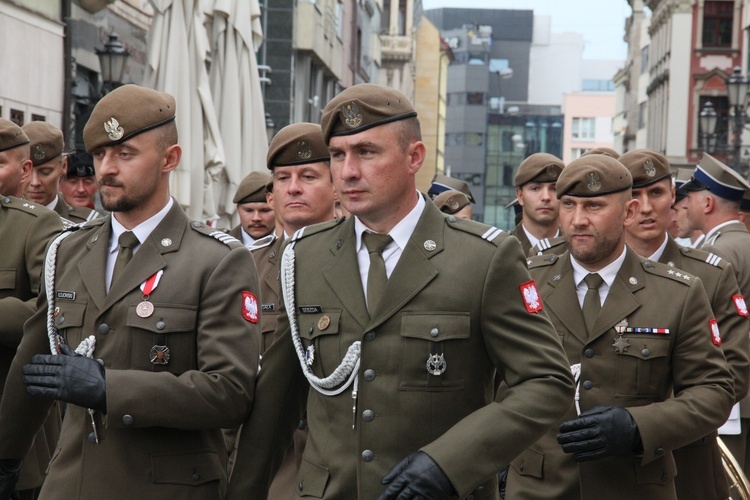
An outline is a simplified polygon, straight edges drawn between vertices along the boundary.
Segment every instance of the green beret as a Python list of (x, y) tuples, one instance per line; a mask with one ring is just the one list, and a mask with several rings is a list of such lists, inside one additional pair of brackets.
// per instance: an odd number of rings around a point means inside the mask
[(450, 190), (456, 190), (465, 194), (471, 203), (475, 203), (475, 200), (468, 184), (464, 181), (441, 174), (436, 174), (433, 179), (427, 194), (433, 199), (441, 193)]
[(454, 214), (466, 206), (470, 204), (470, 201), (464, 193), (454, 190), (448, 190), (439, 194), (433, 201), (436, 206), (443, 212), (449, 214)]
[(113, 90), (98, 102), (92, 112), (89, 119), (84, 128), (83, 137), (86, 151), (91, 152), (100, 147), (116, 145), (126, 141), (139, 134), (158, 127), (174, 120), (176, 107), (174, 97), (169, 94), (140, 86), (129, 84)]
[(618, 159), (631, 173), (633, 180), (633, 188), (640, 188), (648, 186), (671, 176), (671, 170), (667, 158), (656, 150), (644, 148), (629, 151), (625, 153)]
[(56, 127), (44, 121), (32, 121), (22, 127), (30, 142), (30, 155), (33, 166), (37, 166), (47, 162), (61, 155), (64, 147), (64, 141), (62, 131)]
[(262, 172), (253, 171), (242, 180), (237, 190), (233, 199), (233, 203), (238, 204), (256, 202), (266, 202), (266, 185), (269, 181), (270, 176)]
[(93, 159), (90, 154), (78, 148), (75, 153), (68, 156), (68, 165), (66, 175), (66, 177), (90, 177), (95, 175), (95, 170), (93, 166)]
[(632, 177), (628, 169), (617, 160), (609, 156), (601, 154), (593, 154), (580, 157), (567, 165), (557, 181), (556, 188), (558, 199), (565, 195), (580, 197), (592, 197), (605, 195), (623, 191), (632, 187)]
[(359, 84), (348, 88), (332, 99), (325, 108), (322, 115), (321, 123), (324, 140), (328, 145), (331, 136), (342, 136), (355, 134), (377, 126), (400, 120), (417, 116), (416, 110), (406, 97), (396, 90), (386, 86), (375, 84)]
[(29, 139), (21, 127), (6, 119), (0, 118), (0, 152), (14, 148), (29, 143)]
[(600, 155), (605, 155), (615, 159), (619, 159), (620, 155), (617, 151), (607, 147), (597, 147), (587, 151), (580, 156), (599, 154)]
[(544, 153), (534, 153), (525, 159), (520, 165), (514, 179), (514, 187), (520, 187), (530, 182), (556, 182), (565, 165), (561, 160), (552, 154)]
[(330, 161), (330, 155), (327, 146), (322, 137), (320, 125), (304, 122), (288, 125), (280, 130), (272, 139), (267, 153), (267, 168), (272, 169), (278, 166), (290, 166)]

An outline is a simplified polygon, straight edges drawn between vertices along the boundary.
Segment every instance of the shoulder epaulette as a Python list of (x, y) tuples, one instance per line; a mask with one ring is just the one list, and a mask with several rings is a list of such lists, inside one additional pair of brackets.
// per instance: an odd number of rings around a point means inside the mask
[(36, 216), (40, 213), (41, 209), (46, 209), (43, 205), (39, 205), (20, 198), (10, 196), (2, 197), (2, 204), (7, 207), (16, 209)]
[(530, 251), (530, 255), (542, 255), (547, 251), (551, 249), (555, 248), (566, 243), (564, 237), (558, 236), (559, 237), (548, 238), (544, 238), (540, 240), (536, 245), (534, 245)]
[(244, 247), (244, 244), (232, 236), (220, 230), (210, 227), (203, 223), (196, 221), (190, 223), (191, 228), (201, 234), (211, 237), (232, 248)]
[(290, 241), (297, 241), (303, 238), (332, 229), (345, 221), (346, 217), (338, 217), (338, 218), (304, 227), (298, 230), (290, 237)]
[(694, 249), (687, 247), (682, 247), (680, 250), (682, 254), (688, 257), (696, 260), (705, 262), (713, 266), (723, 269), (726, 265), (726, 261), (717, 255), (712, 253)]
[[(446, 217), (449, 226), (462, 231), (479, 237), (489, 242), (491, 242), (497, 246), (510, 234), (493, 226), (489, 226), (472, 220), (460, 218), (451, 215)], [(505, 235), (501, 238), (497, 238), (502, 235)]]
[(554, 254), (545, 255), (541, 254), (537, 255), (528, 257), (526, 261), (528, 269), (543, 267), (548, 266), (553, 264), (557, 261), (559, 257)]
[(695, 276), (682, 270), (661, 263), (648, 260), (642, 260), (642, 266), (646, 272), (656, 275), (663, 276), (682, 283), (688, 285), (695, 281)]

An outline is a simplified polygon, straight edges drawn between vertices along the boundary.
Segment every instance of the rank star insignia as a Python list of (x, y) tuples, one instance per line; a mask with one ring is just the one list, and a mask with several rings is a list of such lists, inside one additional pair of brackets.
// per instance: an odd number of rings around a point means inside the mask
[(628, 349), (630, 345), (628, 339), (624, 338), (621, 335), (614, 339), (616, 341), (612, 345), (615, 349), (615, 353), (621, 354), (625, 353)]

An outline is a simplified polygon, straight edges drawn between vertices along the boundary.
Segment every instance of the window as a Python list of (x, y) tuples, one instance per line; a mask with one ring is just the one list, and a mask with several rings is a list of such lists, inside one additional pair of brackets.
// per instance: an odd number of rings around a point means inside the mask
[(582, 91), (614, 91), (614, 81), (610, 80), (592, 80), (584, 79), (582, 83)]
[(649, 46), (647, 46), (642, 49), (641, 58), (641, 66), (640, 73), (643, 74), (647, 72), (648, 70), (648, 62), (649, 50)]
[(466, 95), (466, 103), (469, 105), (485, 105), (484, 97), (485, 99), (485, 94), (481, 92), (468, 92)]
[(11, 108), (10, 113), (10, 121), (11, 121), (20, 127), (24, 125), (25, 115), (23, 111), (18, 110)]
[(704, 6), (702, 47), (725, 48), (731, 48), (734, 7), (734, 1), (722, 1), (710, 0), (705, 2)]
[(336, 1), (335, 7), (336, 27), (336, 34), (339, 39), (343, 38), (344, 13), (343, 5), (340, 1)]
[(585, 149), (581, 148), (573, 148), (571, 151), (571, 157), (572, 159), (576, 159), (580, 157), (585, 151)]
[(644, 129), (646, 126), (646, 113), (647, 109), (646, 106), (647, 102), (643, 102), (639, 104), (638, 125), (638, 129)]
[(572, 118), (572, 127), (571, 136), (573, 139), (588, 140), (594, 139), (595, 135), (595, 118)]
[(510, 163), (505, 163), (503, 167), (503, 185), (508, 186), (513, 186), (513, 167)]

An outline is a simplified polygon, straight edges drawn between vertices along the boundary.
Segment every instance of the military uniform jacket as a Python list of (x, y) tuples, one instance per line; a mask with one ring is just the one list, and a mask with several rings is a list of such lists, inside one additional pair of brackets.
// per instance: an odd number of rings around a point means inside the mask
[[(0, 327), (0, 395), (17, 348), (23, 335), (23, 324), (35, 311), (35, 302), (41, 286), (42, 270), (47, 243), (62, 230), (60, 219), (51, 211), (42, 206), (14, 197), (0, 197)], [(52, 455), (59, 433), (59, 414), (52, 413), (48, 422), (40, 431), (30, 452), (25, 457), (18, 488), (22, 490), (35, 488), (41, 485), (48, 462)]]
[[(86, 409), (68, 404), (60, 439), (40, 496), (46, 499), (160, 499), (181, 498), (214, 500), (222, 498), (225, 486), (227, 454), (219, 428), (237, 426), (246, 418), (252, 402), (254, 377), (258, 364), (257, 310), (253, 321), (244, 319), (243, 311), (250, 311), (243, 300), (259, 292), (255, 267), (248, 249), (233, 239), (225, 244), (208, 235), (215, 231), (198, 222), (190, 222), (177, 203), (139, 248), (122, 276), (106, 294), (104, 274), (112, 216), (90, 222), (62, 241), (57, 256), (56, 282), (56, 327), (70, 346), (76, 347), (85, 336), (96, 336), (95, 358), (102, 359), (106, 370), (107, 414), (95, 413), (100, 444), (93, 443), (92, 425)], [(41, 292), (36, 314), (26, 323), (23, 340), (14, 359), (0, 411), (0, 457), (22, 457), (52, 401), (28, 395), (21, 380), (21, 367), (36, 353), (50, 353), (46, 327), (46, 293)], [(138, 286), (161, 269), (164, 273), (149, 298), (156, 310), (146, 318), (135, 312), (144, 295)], [(151, 364), (151, 351), (155, 345), (166, 345), (171, 353), (167, 364)]]
[(242, 228), (241, 224), (239, 224), (229, 230), (228, 233), (229, 234), (241, 242), (243, 242), (242, 235)]
[(568, 250), (564, 237), (560, 236), (550, 238), (544, 238), (539, 240), (538, 244), (534, 245), (529, 252), (529, 256), (552, 254), (561, 255)]
[(522, 223), (518, 223), (510, 232), (510, 236), (511, 235), (517, 238), (521, 244), (522, 250), (524, 255), (528, 256), (532, 248), (531, 243), (522, 226)]
[[(587, 335), (581, 308), (577, 298), (569, 254), (531, 257), (530, 273), (537, 282), (543, 301), (572, 365), (581, 363), (579, 408), (582, 412), (601, 405), (612, 405), (627, 408), (639, 428), (644, 450), (642, 455), (626, 454), (578, 464), (556, 443), (557, 425), (512, 463), (506, 498), (583, 499), (671, 499), (676, 498), (673, 481), (676, 471), (671, 450), (684, 446), (712, 432), (726, 420), (734, 400), (732, 378), (720, 347), (715, 344), (710, 325), (712, 312), (700, 279), (670, 267), (642, 259), (628, 247), (626, 257), (608, 294), (591, 336)], [(575, 410), (571, 409), (562, 421), (575, 418)], [(636, 329), (648, 329), (643, 333), (636, 333)]]
[[(355, 252), (354, 217), (307, 227), (294, 247), (296, 258), (295, 310), (280, 313), (277, 339), (264, 354), (253, 412), (243, 428), (229, 492), (229, 499), (263, 498), (302, 412), (307, 409), (310, 432), (298, 476), (296, 498), (374, 499), (385, 489), (379, 481), (397, 462), (420, 449), (432, 457), (451, 480), (460, 497), (498, 498), (496, 472), (539, 436), (571, 406), (572, 390), (569, 368), (545, 313), (528, 313), (519, 286), (530, 281), (517, 240), (489, 226), (441, 214), (433, 204), (428, 203), (389, 280), (374, 317), (368, 315)], [(310, 387), (302, 372), (289, 330), (288, 314), (297, 319), (303, 347), (315, 346), (311, 369), (317, 377), (328, 376), (341, 362), (346, 351), (355, 340), (362, 343), (355, 414), (351, 388), (336, 396), (325, 396)], [(448, 368), (438, 377), (425, 369), (430, 353), (443, 353)], [(497, 369), (510, 388), (503, 402), (494, 400), (494, 376)]]
[(261, 302), (261, 330), (262, 334), (261, 347), (261, 353), (265, 352), (272, 342), (278, 319), (280, 304), (279, 266), (281, 258), (281, 251), (284, 240), (283, 238), (275, 238), (271, 244), (252, 251), (258, 272), (261, 294), (259, 298)]
[(96, 211), (86, 207), (68, 205), (63, 198), (61, 194), (58, 194), (58, 200), (53, 210), (62, 217), (75, 223), (84, 223), (95, 218), (101, 217), (101, 215)]
[[(742, 295), (750, 298), (750, 253), (748, 249), (750, 245), (750, 237), (743, 223), (738, 221), (722, 227), (709, 241), (704, 240), (701, 250), (716, 254), (731, 263)], [(750, 395), (741, 400), (741, 417), (746, 418), (750, 417)]]

